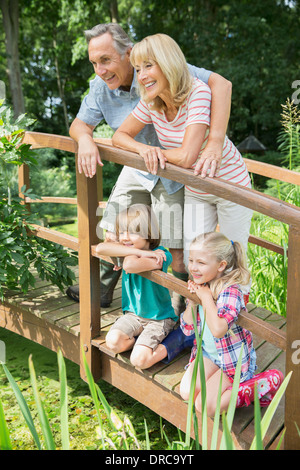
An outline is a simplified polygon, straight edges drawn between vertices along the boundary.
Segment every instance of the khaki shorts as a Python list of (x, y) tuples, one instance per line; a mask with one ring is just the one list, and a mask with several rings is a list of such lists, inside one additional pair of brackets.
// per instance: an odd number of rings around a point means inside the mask
[(176, 322), (170, 318), (162, 320), (153, 320), (140, 317), (131, 312), (126, 312), (125, 314), (118, 318), (110, 330), (117, 329), (128, 335), (130, 339), (137, 336), (136, 344), (147, 346), (154, 351), (157, 347), (175, 327)]
[(150, 193), (135, 179), (134, 174), (130, 168), (124, 167), (110, 196), (101, 222), (99, 227), (115, 233), (115, 221), (118, 213), (134, 204), (140, 203), (151, 206), (157, 218), (159, 225), (161, 237), (160, 244), (167, 248), (183, 249), (183, 216), (184, 188), (170, 195), (166, 191), (160, 179)]

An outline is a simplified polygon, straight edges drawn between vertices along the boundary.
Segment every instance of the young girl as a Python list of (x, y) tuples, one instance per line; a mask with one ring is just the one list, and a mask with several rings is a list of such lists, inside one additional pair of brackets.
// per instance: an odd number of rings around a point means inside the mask
[[(222, 375), (221, 412), (228, 409), (232, 385), (241, 349), (243, 344), (239, 397), (238, 405), (242, 406), (254, 400), (254, 389), (255, 377), (267, 384), (259, 396), (267, 399), (261, 405), (269, 403), (280, 384), (282, 376), (273, 381), (275, 371), (269, 371), (254, 377), (254, 372), (256, 368), (256, 355), (253, 345), (252, 333), (236, 324), (239, 312), (245, 309), (244, 298), (240, 286), (248, 283), (250, 275), (246, 267), (244, 252), (240, 243), (231, 241), (221, 233), (215, 232), (210, 232), (197, 236), (191, 244), (189, 258), (189, 272), (193, 279), (188, 282), (189, 291), (198, 295), (200, 306), (190, 301), (181, 317), (181, 328), (186, 335), (194, 334), (193, 317), (193, 311), (197, 319), (197, 325), (201, 334), (205, 320), (202, 342), (203, 358), (205, 371), (207, 410), (208, 416), (213, 416), (215, 412), (220, 379)], [(180, 392), (183, 399), (189, 399), (191, 381), (197, 349), (195, 341), (188, 366), (180, 384)], [(198, 372), (195, 393), (195, 405), (197, 410), (201, 411), (201, 401), (200, 378)]]
[(178, 318), (173, 309), (168, 289), (137, 274), (149, 270), (160, 269), (166, 272), (172, 261), (172, 256), (166, 249), (159, 245), (160, 241), (160, 234), (156, 218), (150, 207), (142, 204), (135, 204), (118, 214), (116, 224), (116, 231), (118, 242), (105, 242), (98, 245), (97, 250), (99, 254), (115, 257), (124, 257), (122, 279), (122, 308), (124, 315), (116, 320), (115, 324), (111, 328), (106, 337), (106, 345), (116, 353), (123, 352), (132, 349), (130, 359), (133, 365), (140, 368), (147, 368), (166, 357), (167, 353), (166, 348), (160, 344), (173, 329)]

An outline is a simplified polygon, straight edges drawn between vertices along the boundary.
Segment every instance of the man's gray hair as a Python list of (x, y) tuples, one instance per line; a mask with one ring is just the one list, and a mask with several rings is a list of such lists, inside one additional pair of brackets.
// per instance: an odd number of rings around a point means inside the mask
[(112, 37), (114, 42), (114, 46), (117, 52), (123, 57), (127, 50), (133, 46), (133, 44), (130, 38), (125, 32), (121, 26), (116, 23), (106, 23), (104, 24), (99, 24), (93, 27), (92, 29), (84, 31), (85, 37), (88, 44), (91, 39), (101, 36), (106, 33), (109, 33)]

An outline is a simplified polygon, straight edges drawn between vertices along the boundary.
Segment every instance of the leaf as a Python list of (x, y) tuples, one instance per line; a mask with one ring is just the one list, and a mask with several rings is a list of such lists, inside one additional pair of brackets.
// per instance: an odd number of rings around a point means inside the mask
[(150, 445), (149, 434), (147, 424), (145, 418), (144, 420), (145, 431), (146, 441), (146, 450), (152, 450), (150, 449)]
[[(243, 350), (243, 343), (242, 345), (237, 365), (234, 378), (230, 400), (227, 411), (226, 418), (226, 424), (230, 433), (231, 429), (236, 408), (236, 405), (238, 392), (240, 380), (242, 360)], [(220, 446), (220, 450), (224, 449), (223, 448), (226, 443), (226, 435), (223, 433)]]
[(29, 360), (29, 367), (32, 387), (33, 391), (39, 419), (42, 431), (45, 441), (45, 445), (47, 450), (55, 450), (56, 448), (55, 444), (48, 420), (39, 394), (37, 385), (36, 376), (32, 359), (30, 355)]
[(13, 377), (10, 373), (6, 366), (3, 363), (3, 368), (7, 378), (13, 390), (15, 395), (21, 411), (29, 429), (38, 448), (40, 451), (41, 447), (39, 438), (30, 412), (25, 399), (22, 394), (18, 386)]
[(61, 426), (61, 430), (62, 450), (69, 450), (70, 446), (69, 439), (68, 416), (68, 405), (67, 388), (66, 369), (64, 359), (60, 349), (57, 354), (58, 360), (59, 371), (60, 383), (60, 410)]
[(2, 403), (0, 398), (0, 450), (12, 450), (12, 446), (9, 433), (6, 422), (5, 418)]
[(255, 449), (258, 450), (263, 450), (264, 448), (261, 429), (261, 418), (260, 405), (257, 390), (257, 384), (255, 384), (255, 388), (254, 411), (255, 431), (256, 445)]
[(220, 408), (222, 389), (222, 375), (221, 373), (221, 378), (220, 380), (218, 393), (216, 410), (215, 412), (213, 430), (211, 440), (211, 445), (210, 450), (216, 450), (217, 448), (217, 444), (219, 428), (220, 416)]
[(23, 264), (24, 262), (24, 258), (19, 253), (15, 252), (11, 252), (11, 255), (14, 260), (15, 261), (19, 264)]
[(234, 442), (233, 441), (229, 428), (225, 412), (223, 412), (222, 417), (223, 433), (224, 441), (224, 445), (223, 445), (226, 450), (235, 450)]
[(97, 414), (97, 416), (101, 433), (102, 439), (102, 446), (104, 450), (105, 448), (104, 435), (103, 425), (100, 412), (100, 406), (98, 398), (98, 396), (95, 383), (89, 367), (87, 361), (84, 351), (82, 346), (82, 355), (84, 368), (86, 375), (91, 394), (93, 399)]

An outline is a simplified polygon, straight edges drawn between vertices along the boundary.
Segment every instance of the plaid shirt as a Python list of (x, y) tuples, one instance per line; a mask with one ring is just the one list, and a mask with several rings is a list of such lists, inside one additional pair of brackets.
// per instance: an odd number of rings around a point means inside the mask
[[(250, 354), (253, 347), (253, 341), (252, 334), (247, 330), (236, 324), (239, 312), (246, 309), (244, 302), (243, 294), (238, 285), (232, 285), (222, 291), (219, 295), (216, 303), (218, 310), (218, 316), (225, 319), (228, 324), (228, 330), (224, 337), (220, 338), (214, 338), (215, 343), (219, 358), (221, 368), (233, 382), (236, 367), (238, 362), (242, 344), (244, 344), (242, 361), (241, 378), (241, 383), (248, 372), (250, 361)], [(181, 316), (181, 328), (185, 335), (189, 336), (194, 333), (194, 325), (188, 325), (183, 319), (183, 313)], [(195, 338), (190, 358), (189, 364), (195, 359), (197, 350), (196, 340)], [(199, 312), (197, 307), (197, 325), (200, 336), (202, 327)]]

